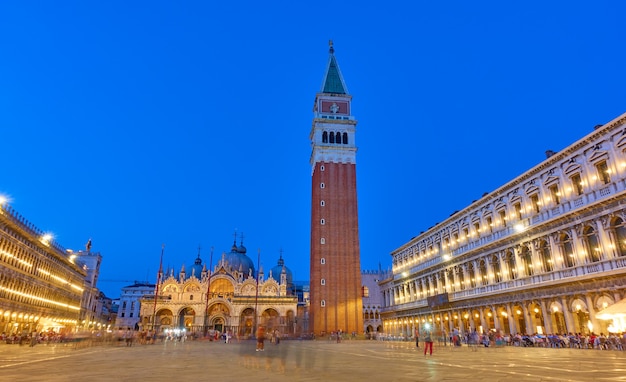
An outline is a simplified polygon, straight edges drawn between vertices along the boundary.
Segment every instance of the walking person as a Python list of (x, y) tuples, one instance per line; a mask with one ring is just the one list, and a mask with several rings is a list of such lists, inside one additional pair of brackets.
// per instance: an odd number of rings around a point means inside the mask
[(263, 326), (259, 326), (256, 332), (256, 338), (257, 342), (256, 347), (256, 351), (264, 351), (265, 330)]
[(415, 331), (415, 335), (414, 333), (415, 339), (416, 348), (419, 348), (419, 328), (416, 328)]
[(424, 355), (426, 356), (428, 349), (430, 349), (430, 354), (432, 357), (433, 347), (433, 342), (430, 330), (427, 330), (425, 336), (424, 341), (425, 345), (424, 350)]

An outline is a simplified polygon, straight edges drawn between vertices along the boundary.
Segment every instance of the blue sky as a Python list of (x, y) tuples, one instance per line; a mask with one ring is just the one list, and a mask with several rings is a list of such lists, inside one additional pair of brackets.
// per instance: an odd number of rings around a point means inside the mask
[(165, 243), (164, 266), (191, 265), (201, 245), (201, 258), (208, 263), (210, 248), (214, 247), (213, 263), (232, 245), (234, 231), (243, 232), (248, 254), (256, 262), (259, 249), (263, 268), (274, 267), (280, 252), (297, 280), (308, 280), (311, 180), (309, 136), (314, 96), (319, 91), (328, 57), (328, 39), (334, 40), (335, 53), (353, 101), (353, 113), (357, 119), (357, 178), (362, 269), (389, 268), (390, 252), (431, 226), (545, 159), (545, 150), (558, 151), (626, 111), (624, 3), (599, 1), (512, 2), (416, 1), (396, 2), (340, 1), (331, 3), (232, 1), (159, 1), (53, 2), (9, 1), (0, 3), (0, 136), (3, 160), (0, 192), (10, 197), (12, 206), (40, 229), (54, 233), (57, 242), (67, 248), (81, 249), (90, 237), (103, 258), (100, 287), (109, 297), (119, 296), (119, 288), (134, 280), (155, 281), (161, 247)]

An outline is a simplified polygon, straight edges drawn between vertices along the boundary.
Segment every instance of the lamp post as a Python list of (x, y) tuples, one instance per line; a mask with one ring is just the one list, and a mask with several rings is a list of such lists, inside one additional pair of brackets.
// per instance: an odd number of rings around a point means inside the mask
[(212, 260), (214, 247), (211, 247), (210, 261), (209, 268), (208, 272), (209, 272), (207, 283), (207, 289), (205, 305), (205, 324), (204, 333), (205, 337), (206, 337), (208, 333), (209, 321), (209, 312), (208, 308), (209, 304), (210, 288), (212, 272)]

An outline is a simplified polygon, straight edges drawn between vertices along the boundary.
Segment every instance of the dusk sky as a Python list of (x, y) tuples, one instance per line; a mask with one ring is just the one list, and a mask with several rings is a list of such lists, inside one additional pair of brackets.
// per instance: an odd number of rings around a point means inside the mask
[(413, 237), (544, 160), (546, 150), (559, 151), (626, 111), (626, 1), (477, 1), (360, 1), (329, 2), (275, 1), (3, 1), (0, 5), (0, 131), (2, 162), (0, 193), (9, 196), (11, 205), (38, 228), (51, 232), (64, 248), (83, 249), (89, 238), (103, 259), (98, 287), (110, 297), (119, 297), (120, 288), (136, 280), (155, 282), (162, 247), (165, 243), (163, 267), (191, 266), (201, 246), (201, 258), (208, 264), (214, 246), (213, 265), (232, 244), (234, 231), (244, 234), (243, 242), (255, 264), (259, 248), (264, 269), (275, 266), (282, 248), (285, 261), (297, 280), (309, 280), (311, 172), (309, 135), (315, 94), (320, 91), (328, 57), (328, 40), (334, 40), (335, 55), (353, 100), (352, 111), (357, 121), (357, 181), (362, 269), (391, 268), (391, 253)]

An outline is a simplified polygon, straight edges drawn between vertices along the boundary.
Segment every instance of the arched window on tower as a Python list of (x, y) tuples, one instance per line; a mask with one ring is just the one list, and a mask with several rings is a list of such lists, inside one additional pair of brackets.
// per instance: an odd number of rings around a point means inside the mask
[(329, 143), (335, 143), (335, 136), (334, 132), (330, 132)]
[(322, 143), (328, 143), (328, 134), (325, 130), (322, 134)]
[(343, 144), (348, 144), (348, 135), (345, 131), (343, 134)]
[(335, 137), (336, 135), (336, 142), (337, 144), (341, 144), (342, 142), (342, 136), (340, 132), (336, 132)]

